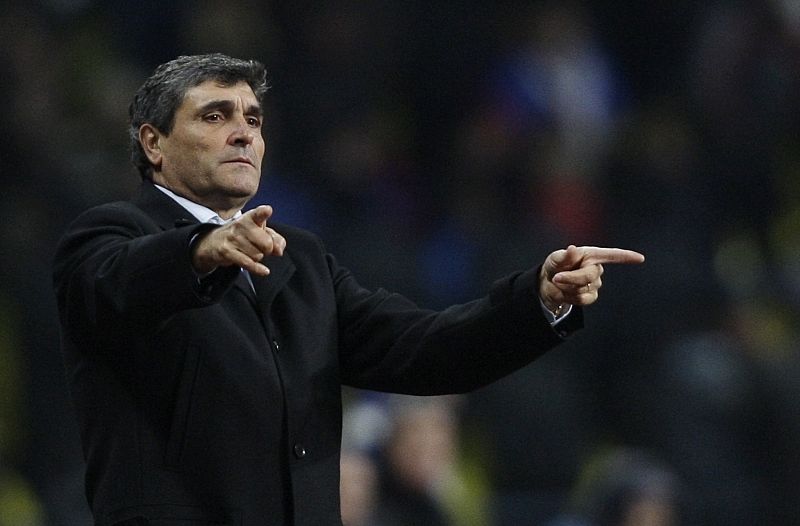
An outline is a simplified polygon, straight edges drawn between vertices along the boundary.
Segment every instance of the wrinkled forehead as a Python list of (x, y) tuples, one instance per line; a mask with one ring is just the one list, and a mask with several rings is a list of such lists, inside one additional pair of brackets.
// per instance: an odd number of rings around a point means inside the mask
[(206, 80), (186, 90), (184, 94), (181, 106), (200, 106), (216, 100), (225, 101), (229, 101), (244, 108), (260, 108), (261, 104), (249, 84), (245, 80), (230, 84), (217, 80)]

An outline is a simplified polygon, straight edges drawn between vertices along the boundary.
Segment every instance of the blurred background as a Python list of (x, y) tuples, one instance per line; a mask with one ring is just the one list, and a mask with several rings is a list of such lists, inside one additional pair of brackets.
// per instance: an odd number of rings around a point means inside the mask
[(0, 12), (0, 96), (9, 119), (0, 145), (2, 266), (0, 277), (0, 526), (80, 526), (90, 524), (82, 487), (82, 456), (61, 367), (57, 319), (50, 278), (53, 247), (67, 222), (88, 206), (127, 197), (139, 183), (127, 157), (126, 119), (131, 96), (156, 65), (179, 55), (217, 51), (266, 63), (271, 81), (265, 130), (268, 152), (257, 202), (273, 204), (276, 220), (312, 229), (365, 286), (395, 290), (435, 309), (481, 295), (502, 274), (539, 264), (548, 253), (571, 243), (630, 247), (648, 255), (644, 267), (607, 268), (601, 301), (586, 311), (587, 328), (525, 370), (470, 395), (424, 399), (347, 390), (342, 475), (345, 526), (557, 526), (800, 525), (800, 258), (800, 4), (797, 0), (630, 2), (610, 0), (416, 2), (324, 0), (314, 2), (33, 0), (8, 4)]

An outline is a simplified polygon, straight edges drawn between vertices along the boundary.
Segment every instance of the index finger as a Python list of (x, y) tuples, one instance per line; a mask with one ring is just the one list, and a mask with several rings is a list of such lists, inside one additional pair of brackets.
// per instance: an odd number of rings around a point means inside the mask
[(259, 205), (259, 206), (245, 213), (242, 217), (247, 217), (251, 219), (255, 224), (261, 228), (264, 228), (267, 222), (272, 215), (273, 211), (272, 207), (269, 205)]
[(638, 252), (632, 250), (616, 248), (596, 247), (582, 247), (585, 255), (583, 259), (586, 264), (639, 264), (645, 262), (645, 256)]

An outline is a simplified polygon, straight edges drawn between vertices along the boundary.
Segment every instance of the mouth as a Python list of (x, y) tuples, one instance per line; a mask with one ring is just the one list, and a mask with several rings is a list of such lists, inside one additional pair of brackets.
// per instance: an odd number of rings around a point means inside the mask
[(232, 163), (237, 164), (247, 164), (247, 165), (255, 167), (254, 163), (252, 162), (250, 158), (246, 157), (237, 157), (223, 162), (226, 164)]

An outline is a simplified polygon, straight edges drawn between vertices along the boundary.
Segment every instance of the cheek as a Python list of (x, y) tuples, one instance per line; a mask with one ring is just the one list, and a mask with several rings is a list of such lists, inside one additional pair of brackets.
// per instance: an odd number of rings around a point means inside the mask
[(206, 152), (209, 148), (202, 141), (192, 137), (188, 137), (176, 142), (176, 144), (172, 152), (173, 159), (177, 162), (185, 165), (197, 164), (198, 160), (202, 154)]
[(256, 167), (260, 170), (263, 160), (265, 152), (265, 142), (261, 139), (255, 139), (252, 145), (255, 155)]
[(196, 155), (204, 154), (212, 150), (212, 148), (210, 144), (202, 140), (198, 140), (193, 142), (193, 150)]

